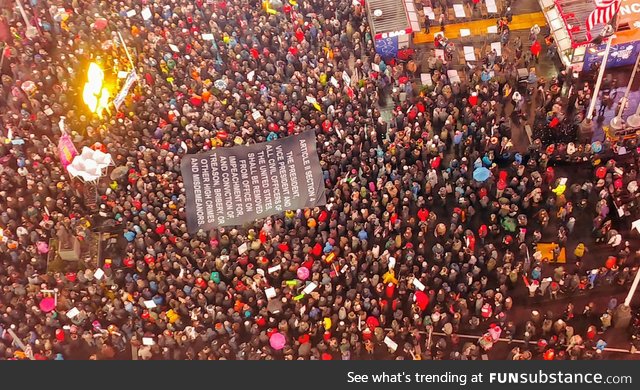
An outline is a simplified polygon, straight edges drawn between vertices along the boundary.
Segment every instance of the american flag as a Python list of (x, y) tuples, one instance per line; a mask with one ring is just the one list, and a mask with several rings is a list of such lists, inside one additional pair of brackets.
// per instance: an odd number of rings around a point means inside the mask
[(621, 0), (595, 0), (596, 7), (590, 14), (586, 21), (586, 29), (588, 38), (591, 39), (591, 35), (590, 32), (595, 25), (601, 24), (605, 24), (611, 21), (620, 9)]

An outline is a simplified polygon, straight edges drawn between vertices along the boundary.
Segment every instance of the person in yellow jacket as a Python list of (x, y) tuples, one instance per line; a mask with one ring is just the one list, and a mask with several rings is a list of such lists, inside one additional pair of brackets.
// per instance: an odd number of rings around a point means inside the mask
[(392, 283), (396, 285), (398, 284), (398, 280), (395, 277), (395, 273), (393, 269), (391, 269), (383, 275), (383, 284), (385, 284)]
[(588, 252), (588, 250), (585, 245), (583, 242), (579, 243), (574, 251), (574, 255), (576, 256), (577, 261), (581, 261), (581, 260), (584, 255), (584, 254)]

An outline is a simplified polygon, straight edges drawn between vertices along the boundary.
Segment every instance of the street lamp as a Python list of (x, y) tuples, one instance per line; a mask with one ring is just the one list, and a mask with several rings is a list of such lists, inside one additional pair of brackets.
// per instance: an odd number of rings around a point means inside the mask
[[(632, 128), (636, 128), (640, 127), (640, 105), (639, 103), (635, 113), (635, 114), (632, 115), (628, 117), (626, 121), (628, 125)], [(640, 60), (640, 55), (639, 58)]]
[[(637, 71), (640, 63), (640, 56), (638, 56), (635, 63), (633, 70), (626, 89), (625, 93), (620, 102), (620, 107), (616, 116), (611, 120), (610, 125), (614, 130), (621, 130), (625, 124), (625, 120), (621, 118), (627, 106), (629, 94)], [(640, 125), (640, 118), (635, 118), (631, 121), (636, 120)], [(629, 121), (630, 117), (627, 120), (627, 124), (634, 127)], [(635, 115), (639, 115), (638, 114), (640, 110), (640, 105)]]

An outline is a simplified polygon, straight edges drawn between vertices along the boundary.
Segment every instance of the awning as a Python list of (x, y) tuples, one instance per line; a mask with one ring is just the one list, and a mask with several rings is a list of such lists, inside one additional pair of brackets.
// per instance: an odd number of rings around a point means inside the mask
[(558, 5), (562, 0), (539, 0), (539, 3), (547, 21), (550, 32), (554, 39), (556, 44), (556, 48), (559, 56), (565, 66), (569, 66), (572, 62), (571, 57), (571, 52), (574, 47), (570, 31), (565, 19), (562, 14)]
[(375, 39), (380, 39), (413, 33), (413, 29), (411, 21), (409, 17), (406, 4), (403, 0), (369, 0), (366, 2), (367, 14), (372, 33)]
[[(551, 8), (547, 13), (553, 13), (555, 10), (563, 21), (573, 47), (589, 44), (586, 29), (586, 20), (591, 13), (595, 8), (595, 3), (591, 0), (554, 0), (555, 7)], [(640, 39), (640, 0), (621, 0), (621, 6), (618, 14), (616, 38), (612, 44), (627, 43)], [(595, 26), (591, 32), (591, 37), (596, 37), (600, 35), (601, 31), (604, 26), (601, 24)], [(550, 0), (541, 0), (541, 3), (548, 3)]]
[[(591, 43), (587, 37), (586, 26), (586, 20), (595, 8), (595, 3), (591, 0), (555, 0), (555, 7), (563, 21), (567, 30), (569, 37), (574, 48), (578, 46)], [(598, 37), (604, 25), (596, 25), (591, 32), (591, 37)]]

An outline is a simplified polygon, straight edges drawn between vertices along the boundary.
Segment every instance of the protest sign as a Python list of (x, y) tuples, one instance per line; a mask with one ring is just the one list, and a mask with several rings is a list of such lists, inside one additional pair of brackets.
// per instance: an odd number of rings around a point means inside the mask
[(210, 229), (223, 226), (238, 226), (262, 218), (289, 210), (316, 207), (326, 203), (323, 175), (316, 150), (316, 139), (314, 131), (309, 131), (296, 136), (281, 138), (265, 143), (222, 148), (197, 154), (185, 155), (181, 163), (181, 170), (187, 192), (187, 226), (193, 233), (199, 229)]

